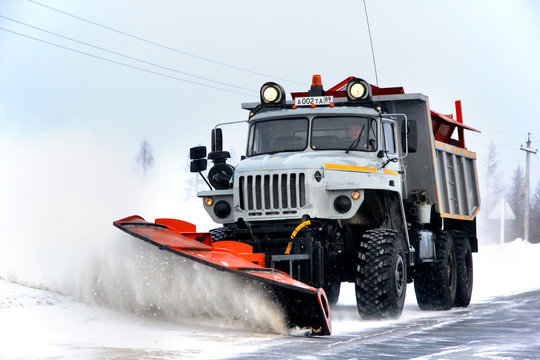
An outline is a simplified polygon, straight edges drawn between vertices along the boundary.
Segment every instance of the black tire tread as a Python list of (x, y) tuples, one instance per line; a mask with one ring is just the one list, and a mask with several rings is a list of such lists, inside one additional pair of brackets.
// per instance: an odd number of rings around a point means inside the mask
[[(401, 243), (397, 232), (392, 230), (380, 229), (366, 231), (359, 246), (356, 273), (356, 297), (358, 310), (362, 318), (367, 319), (378, 319), (399, 317), (402, 311), (403, 305), (403, 301), (396, 302), (392, 295), (394, 290), (393, 280), (389, 273), (393, 271), (393, 257), (397, 246), (404, 255), (403, 245), (398, 245)], [(405, 288), (401, 297), (405, 298)]]
[[(470, 244), (467, 238), (461, 237), (455, 241), (456, 262), (457, 274), (457, 283), (456, 296), (454, 306), (461, 307), (467, 307), (470, 303), (472, 294), (473, 280), (473, 272), (472, 253)], [(468, 276), (467, 261), (466, 257), (469, 257), (470, 271), (470, 279), (467, 281)]]
[(447, 233), (442, 232), (436, 244), (436, 250), (437, 258), (435, 262), (419, 264), (415, 272), (414, 281), (414, 285), (417, 302), (419, 306), (422, 310), (448, 310), (453, 307), (455, 298), (455, 285), (454, 291), (450, 291), (447, 279), (447, 271), (446, 260), (449, 252), (454, 251), (452, 238)]
[(325, 291), (329, 305), (333, 306), (337, 303), (339, 298), (340, 292), (341, 283), (336, 281), (334, 281), (329, 284), (328, 284), (322, 287)]
[(208, 232), (210, 232), (212, 236), (212, 242), (224, 241), (225, 240), (233, 240), (234, 234), (232, 229), (224, 227), (223, 227), (212, 229)]

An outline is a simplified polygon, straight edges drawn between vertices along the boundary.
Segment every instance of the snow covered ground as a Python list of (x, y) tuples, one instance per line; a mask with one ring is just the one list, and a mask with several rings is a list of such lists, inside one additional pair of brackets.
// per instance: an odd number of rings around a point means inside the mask
[(235, 352), (248, 352), (256, 347), (258, 339), (276, 336), (266, 333), (228, 330), (224, 328), (202, 327), (196, 324), (180, 323), (163, 320), (158, 321), (144, 316), (123, 313), (94, 305), (90, 305), (74, 301), (71, 297), (44, 290), (31, 288), (0, 280), (0, 359), (26, 358), (74, 358), (78, 359), (93, 358), (174, 358), (172, 357), (206, 359), (232, 356)]
[[(180, 286), (189, 288), (193, 296), (199, 301), (208, 296), (201, 308), (197, 308), (193, 302), (183, 302), (182, 295), (176, 294), (177, 303), (171, 302), (164, 290), (150, 286), (137, 289), (140, 294), (126, 294), (113, 301), (105, 302), (101, 299), (85, 299), (72, 294), (63, 294), (6, 280), (0, 280), (0, 358), (114, 358), (118, 359), (139, 358), (227, 358), (260, 350), (271, 340), (288, 336), (275, 320), (276, 314), (251, 320), (252, 314), (240, 315), (238, 309), (251, 305), (249, 301), (238, 304), (240, 298), (226, 293), (224, 288), (231, 279), (221, 279), (217, 282), (213, 282), (214, 275), (201, 268), (194, 269), (203, 273), (200, 281), (208, 284), (203, 296), (197, 295), (197, 279), (191, 278), (192, 284), (186, 283), (187, 279), (178, 279)], [(492, 245), (481, 248), (479, 253), (474, 255), (475, 269), (473, 304), (488, 303), (493, 297), (518, 293), (540, 288), (540, 246), (516, 241), (502, 246)], [(406, 304), (402, 317), (398, 320), (386, 321), (362, 321), (349, 311), (334, 311), (332, 335), (336, 336), (393, 325), (405, 324), (424, 319), (448, 316), (447, 312), (421, 312), (416, 305), (413, 287), (409, 285)], [(338, 306), (354, 305), (354, 287), (350, 284), (344, 284)], [(110, 272), (110, 278), (118, 277), (125, 282), (138, 282), (138, 276), (146, 276), (136, 272), (130, 281), (127, 274), (120, 275)], [(252, 301), (252, 311), (259, 309), (257, 294), (241, 294)], [(153, 282), (164, 282), (164, 279), (152, 278)], [(106, 292), (115, 292), (109, 287)], [(262, 304), (263, 312), (268, 311)], [(118, 306), (124, 300), (124, 306)]]

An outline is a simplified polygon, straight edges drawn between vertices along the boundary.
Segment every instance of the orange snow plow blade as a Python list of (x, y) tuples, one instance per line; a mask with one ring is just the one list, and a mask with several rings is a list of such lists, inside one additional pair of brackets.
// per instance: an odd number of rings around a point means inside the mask
[(195, 225), (177, 219), (156, 219), (155, 223), (146, 222), (141, 216), (131, 216), (114, 222), (114, 226), (131, 235), (172, 253), (222, 271), (233, 273), (248, 281), (252, 281), (261, 285), (270, 292), (274, 300), (281, 306), (290, 327), (298, 327), (302, 329), (309, 329), (312, 335), (330, 335), (331, 329), (329, 308), (327, 298), (322, 288), (317, 289), (294, 279), (287, 274), (278, 270), (264, 267), (265, 258), (264, 254), (253, 253), (251, 245), (233, 241), (221, 241), (212, 243), (211, 233), (200, 233), (195, 231)]

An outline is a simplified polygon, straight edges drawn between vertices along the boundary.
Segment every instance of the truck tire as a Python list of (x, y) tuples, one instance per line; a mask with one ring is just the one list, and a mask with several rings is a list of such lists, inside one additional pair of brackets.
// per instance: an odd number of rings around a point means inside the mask
[(471, 299), (473, 283), (473, 263), (471, 246), (467, 238), (460, 238), (455, 241), (456, 262), (457, 272), (457, 280), (456, 297), (454, 302), (454, 306), (461, 307), (465, 307), (469, 305)]
[(323, 287), (324, 290), (326, 294), (329, 305), (335, 305), (337, 302), (339, 298), (340, 290), (341, 283), (338, 277), (332, 277), (326, 281), (326, 283)]
[(214, 242), (226, 240), (233, 240), (234, 237), (233, 230), (229, 228), (223, 227), (212, 229), (208, 232), (210, 232), (212, 236), (212, 242)]
[(457, 277), (456, 256), (452, 237), (447, 233), (443, 232), (436, 241), (436, 261), (432, 262), (419, 264), (414, 275), (414, 284), (417, 302), (419, 306), (422, 310), (448, 310), (452, 308), (456, 297)]
[(359, 246), (356, 270), (355, 274), (356, 280), (355, 290), (358, 310), (360, 315), (363, 319), (382, 319), (400, 317), (405, 299), (407, 280), (407, 266), (404, 243), (396, 231), (384, 229), (368, 230), (362, 236)]

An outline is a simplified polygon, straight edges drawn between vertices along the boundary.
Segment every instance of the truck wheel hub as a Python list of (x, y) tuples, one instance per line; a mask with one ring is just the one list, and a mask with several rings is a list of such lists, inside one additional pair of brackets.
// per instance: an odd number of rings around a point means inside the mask
[(403, 258), (400, 254), (397, 258), (395, 266), (395, 286), (396, 294), (398, 298), (403, 294), (404, 286), (405, 282), (404, 275), (405, 270)]

